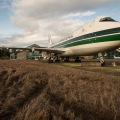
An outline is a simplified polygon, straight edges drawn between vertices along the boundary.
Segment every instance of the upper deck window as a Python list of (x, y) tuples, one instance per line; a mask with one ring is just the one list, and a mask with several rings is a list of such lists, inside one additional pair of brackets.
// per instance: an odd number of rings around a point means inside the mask
[(106, 18), (101, 18), (99, 22), (110, 22), (108, 21), (112, 22), (110, 21), (115, 22), (117, 22), (115, 20), (109, 17), (104, 17)]

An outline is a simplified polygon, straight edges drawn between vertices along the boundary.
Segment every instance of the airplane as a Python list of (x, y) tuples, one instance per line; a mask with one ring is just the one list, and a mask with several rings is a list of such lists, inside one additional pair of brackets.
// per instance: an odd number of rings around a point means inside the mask
[[(49, 48), (32, 48), (32, 51), (36, 50), (45, 51), (49, 53), (49, 54), (53, 53), (57, 56), (64, 57), (66, 57), (66, 61), (69, 61), (69, 56), (76, 56), (75, 62), (76, 61), (80, 61), (79, 57), (77, 56), (85, 56), (94, 55), (98, 54), (100, 61), (100, 62), (102, 66), (106, 63), (105, 62), (103, 57), (105, 53), (112, 50), (117, 49), (120, 47), (120, 22), (119, 22), (115, 20), (110, 17), (104, 16), (93, 19), (83, 25), (82, 25), (68, 36), (56, 43), (51, 45)], [(49, 62), (52, 61), (52, 57), (50, 55)], [(50, 42), (51, 44), (51, 40), (50, 38)]]

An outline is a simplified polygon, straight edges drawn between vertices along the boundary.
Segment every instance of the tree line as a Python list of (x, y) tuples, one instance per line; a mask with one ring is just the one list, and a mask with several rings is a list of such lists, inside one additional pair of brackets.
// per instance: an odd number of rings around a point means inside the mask
[(0, 49), (0, 58), (2, 59), (6, 59), (10, 57), (9, 49), (5, 48), (1, 48), (3, 49)]

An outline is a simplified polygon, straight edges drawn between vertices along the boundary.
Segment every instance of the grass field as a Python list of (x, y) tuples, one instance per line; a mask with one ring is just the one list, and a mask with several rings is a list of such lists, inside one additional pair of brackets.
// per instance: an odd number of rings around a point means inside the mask
[(80, 63), (67, 63), (63, 62), (56, 65), (61, 65), (62, 66), (74, 68), (83, 70), (88, 71), (96, 72), (106, 74), (117, 76), (120, 76), (120, 66), (113, 66), (115, 67), (112, 66), (102, 67), (99, 65), (98, 64), (100, 63), (97, 63), (97, 67), (96, 64), (94, 67), (94, 63), (92, 66), (84, 66), (86, 65), (82, 66), (81, 65)]
[(119, 120), (120, 116), (120, 74), (119, 76), (120, 71), (120, 67), (81, 67), (78, 65), (74, 66), (74, 65), (70, 66), (68, 63), (52, 64), (45, 63), (37, 61), (5, 61), (1, 60), (0, 63), (0, 120)]

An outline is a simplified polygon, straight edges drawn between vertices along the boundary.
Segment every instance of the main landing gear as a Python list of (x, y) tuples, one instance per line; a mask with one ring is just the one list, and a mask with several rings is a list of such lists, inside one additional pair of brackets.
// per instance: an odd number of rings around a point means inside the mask
[[(68, 57), (66, 57), (62, 60), (64, 60), (64, 62), (70, 62), (70, 58)], [(81, 58), (80, 57), (76, 57), (75, 60), (75, 62), (81, 62)]]
[(65, 57), (64, 60), (64, 62), (69, 62), (69, 60), (70, 62), (69, 57)]
[(50, 63), (56, 62), (60, 62), (60, 57), (56, 55), (52, 54), (50, 54), (48, 61)]
[(76, 57), (75, 60), (75, 62), (81, 62), (81, 58), (80, 57)]

